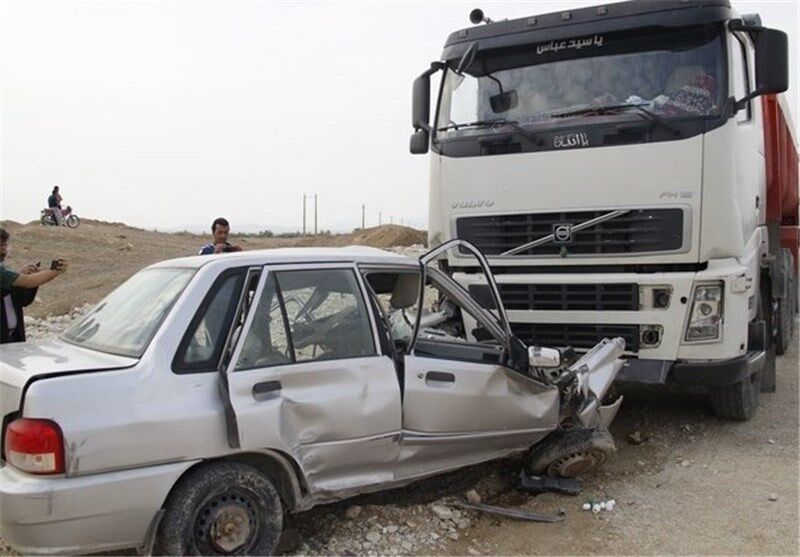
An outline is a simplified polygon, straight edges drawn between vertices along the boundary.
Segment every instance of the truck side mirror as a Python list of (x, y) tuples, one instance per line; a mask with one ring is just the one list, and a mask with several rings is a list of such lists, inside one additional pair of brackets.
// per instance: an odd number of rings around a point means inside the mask
[(412, 91), (412, 125), (415, 131), (411, 136), (410, 147), (411, 154), (422, 154), (427, 153), (431, 127), (429, 122), (430, 118), (430, 76), (437, 72), (446, 66), (440, 62), (433, 62), (430, 68), (414, 80)]
[(414, 80), (412, 94), (412, 125), (415, 130), (425, 129), (429, 129), (430, 109), (430, 74), (425, 72)]
[(429, 142), (430, 137), (428, 131), (423, 129), (419, 129), (413, 133), (410, 138), (410, 144), (409, 146), (411, 154), (424, 154), (428, 152)]
[(729, 27), (733, 31), (741, 31), (749, 33), (753, 40), (755, 47), (756, 85), (755, 90), (742, 99), (735, 102), (735, 110), (742, 110), (750, 100), (762, 95), (782, 93), (788, 89), (789, 78), (788, 57), (788, 42), (787, 35), (781, 31), (760, 26), (760, 18), (746, 15), (745, 20), (732, 20)]
[(756, 93), (760, 95), (782, 93), (788, 89), (789, 79), (788, 56), (788, 44), (787, 35), (781, 31), (766, 28), (761, 31), (754, 33), (756, 68)]

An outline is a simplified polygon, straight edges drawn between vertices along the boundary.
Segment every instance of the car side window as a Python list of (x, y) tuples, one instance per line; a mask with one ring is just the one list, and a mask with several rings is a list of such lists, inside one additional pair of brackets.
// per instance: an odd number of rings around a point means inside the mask
[(299, 362), (308, 361), (363, 357), (377, 355), (367, 309), (354, 271), (347, 269), (319, 269), (315, 270), (281, 271), (276, 273), (278, 287), (285, 307), (295, 361)]
[(244, 269), (222, 273), (214, 283), (203, 301), (185, 334), (173, 361), (173, 370), (177, 373), (186, 373), (216, 371), (235, 314), (245, 275)]
[(287, 333), (285, 316), (282, 307), (282, 303), (278, 295), (274, 274), (269, 272), (251, 323), (235, 366), (235, 370), (251, 369), (291, 363), (294, 359), (289, 337)]

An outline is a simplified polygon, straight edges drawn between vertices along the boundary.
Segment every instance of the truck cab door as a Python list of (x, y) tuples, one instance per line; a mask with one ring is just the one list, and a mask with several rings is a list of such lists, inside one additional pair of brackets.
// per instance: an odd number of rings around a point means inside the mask
[[(418, 303), (408, 350), (404, 358), (404, 390), (401, 447), (401, 473), (409, 478), (427, 471), (445, 469), (478, 462), (526, 449), (556, 428), (559, 417), (559, 394), (557, 388), (539, 381), (514, 364), (514, 342), (498, 290), (483, 255), (472, 245), (462, 240), (453, 240), (421, 257)], [(496, 314), (487, 310), (461, 286), (431, 263), (443, 252), (456, 247), (474, 255), (482, 268), (495, 303)], [(465, 324), (478, 323), (474, 330), (466, 331)]]

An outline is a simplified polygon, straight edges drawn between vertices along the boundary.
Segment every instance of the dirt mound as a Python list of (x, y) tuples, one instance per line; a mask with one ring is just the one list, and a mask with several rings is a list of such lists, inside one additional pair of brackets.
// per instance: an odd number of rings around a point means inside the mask
[[(40, 289), (35, 301), (25, 312), (33, 317), (63, 314), (85, 303), (95, 303), (141, 268), (164, 259), (196, 254), (200, 247), (210, 241), (209, 236), (186, 233), (165, 233), (133, 228), (121, 223), (83, 219), (77, 229), (45, 227), (37, 222), (22, 224), (11, 221), (0, 222), (12, 235), (7, 264), (16, 270), (26, 264), (41, 261), (43, 267), (48, 266), (53, 258), (66, 258), (71, 266), (68, 272)], [(270, 238), (254, 236), (231, 237), (232, 243), (240, 244), (245, 250), (302, 246), (331, 246), (364, 245), (382, 248), (426, 243), (426, 232), (395, 225), (387, 225), (340, 235), (326, 235), (298, 238)]]

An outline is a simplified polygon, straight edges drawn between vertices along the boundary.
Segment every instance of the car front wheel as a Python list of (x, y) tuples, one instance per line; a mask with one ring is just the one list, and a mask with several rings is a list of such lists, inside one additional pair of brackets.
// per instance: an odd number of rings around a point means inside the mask
[(168, 498), (164, 515), (158, 530), (153, 551), (154, 555), (272, 555), (277, 546), (282, 527), (282, 506), (277, 491), (268, 478), (250, 466), (238, 463), (223, 462), (207, 464), (192, 470), (183, 477)]

